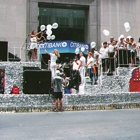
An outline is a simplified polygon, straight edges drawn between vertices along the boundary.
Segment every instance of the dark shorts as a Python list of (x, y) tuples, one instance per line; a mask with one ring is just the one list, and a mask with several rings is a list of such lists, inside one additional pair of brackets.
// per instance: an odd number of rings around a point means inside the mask
[(129, 52), (129, 56), (128, 54), (129, 58), (135, 58), (136, 56), (136, 52)]
[(109, 59), (105, 58), (103, 59), (102, 60), (102, 67), (107, 67), (108, 65), (108, 60)]
[(62, 92), (54, 92), (54, 95), (55, 99), (59, 99), (59, 100), (63, 98)]

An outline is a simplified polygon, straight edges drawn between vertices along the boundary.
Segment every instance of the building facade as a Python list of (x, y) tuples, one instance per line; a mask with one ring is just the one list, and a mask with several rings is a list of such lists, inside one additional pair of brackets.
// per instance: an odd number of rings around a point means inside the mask
[[(0, 23), (0, 41), (8, 41), (8, 47), (9, 51), (20, 56), (24, 62), (27, 58), (26, 53), (27, 53), (26, 49), (27, 45), (25, 44), (29, 42), (29, 35), (33, 29), (39, 31), (40, 25), (54, 24), (54, 22), (58, 22), (59, 28), (53, 31), (56, 36), (56, 40), (72, 40), (89, 43), (95, 41), (97, 45), (96, 49), (100, 48), (102, 42), (107, 41), (112, 36), (117, 40), (122, 33), (125, 37), (128, 36), (133, 36), (137, 42), (140, 35), (139, 31), (140, 27), (139, 11), (140, 1), (138, 0), (79, 0), (30, 0), (0, 0), (0, 16), (1, 14)], [(126, 32), (124, 28), (124, 22), (129, 22), (131, 28), (129, 32)], [(106, 29), (111, 33), (108, 36), (104, 35), (102, 31)]]

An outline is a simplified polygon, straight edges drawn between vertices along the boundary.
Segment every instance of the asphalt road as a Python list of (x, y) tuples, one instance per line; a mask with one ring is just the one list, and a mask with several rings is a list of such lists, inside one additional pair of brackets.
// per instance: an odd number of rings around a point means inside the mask
[(37, 113), (0, 113), (0, 140), (140, 140), (140, 109), (130, 109), (128, 110), (119, 110), (97, 111), (92, 111), (62, 112), (57, 112)]

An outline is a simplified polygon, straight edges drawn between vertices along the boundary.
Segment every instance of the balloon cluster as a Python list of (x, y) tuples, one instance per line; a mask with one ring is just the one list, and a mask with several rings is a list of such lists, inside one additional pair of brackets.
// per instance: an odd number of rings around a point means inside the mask
[(79, 50), (80, 52), (79, 48), (76, 48), (75, 50), (75, 54), (79, 54)]
[[(129, 32), (131, 28), (129, 23), (127, 22), (125, 22), (124, 25), (125, 31), (128, 32)], [(103, 29), (103, 33), (106, 37), (107, 36), (111, 33), (109, 31), (105, 29), (104, 31)]]
[(58, 23), (53, 23), (52, 25), (48, 24), (47, 26), (43, 25), (40, 26), (40, 30), (43, 31), (45, 31), (46, 29), (47, 40), (54, 40), (55, 39), (55, 35), (52, 35), (52, 29), (54, 29), (58, 28)]
[[(79, 48), (76, 48), (75, 50), (75, 54), (79, 54), (80, 50)], [(81, 48), (81, 52), (84, 52), (85, 50), (84, 46), (83, 48), (82, 46)]]

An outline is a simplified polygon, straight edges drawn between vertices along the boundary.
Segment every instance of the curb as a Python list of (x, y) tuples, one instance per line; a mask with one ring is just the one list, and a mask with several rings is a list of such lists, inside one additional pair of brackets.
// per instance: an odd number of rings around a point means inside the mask
[[(140, 108), (140, 102), (136, 103), (126, 103), (112, 104), (114, 103), (110, 104), (101, 104), (85, 105), (68, 105), (63, 106), (65, 112), (66, 111), (77, 111), (92, 110), (110, 110), (121, 109), (125, 109)], [(17, 106), (13, 107), (8, 106), (6, 107), (0, 107), (0, 112), (9, 112), (16, 113), (31, 112), (53, 112), (54, 107), (53, 105), (51, 106), (34, 106), (36, 107), (32, 106), (18, 107)]]

